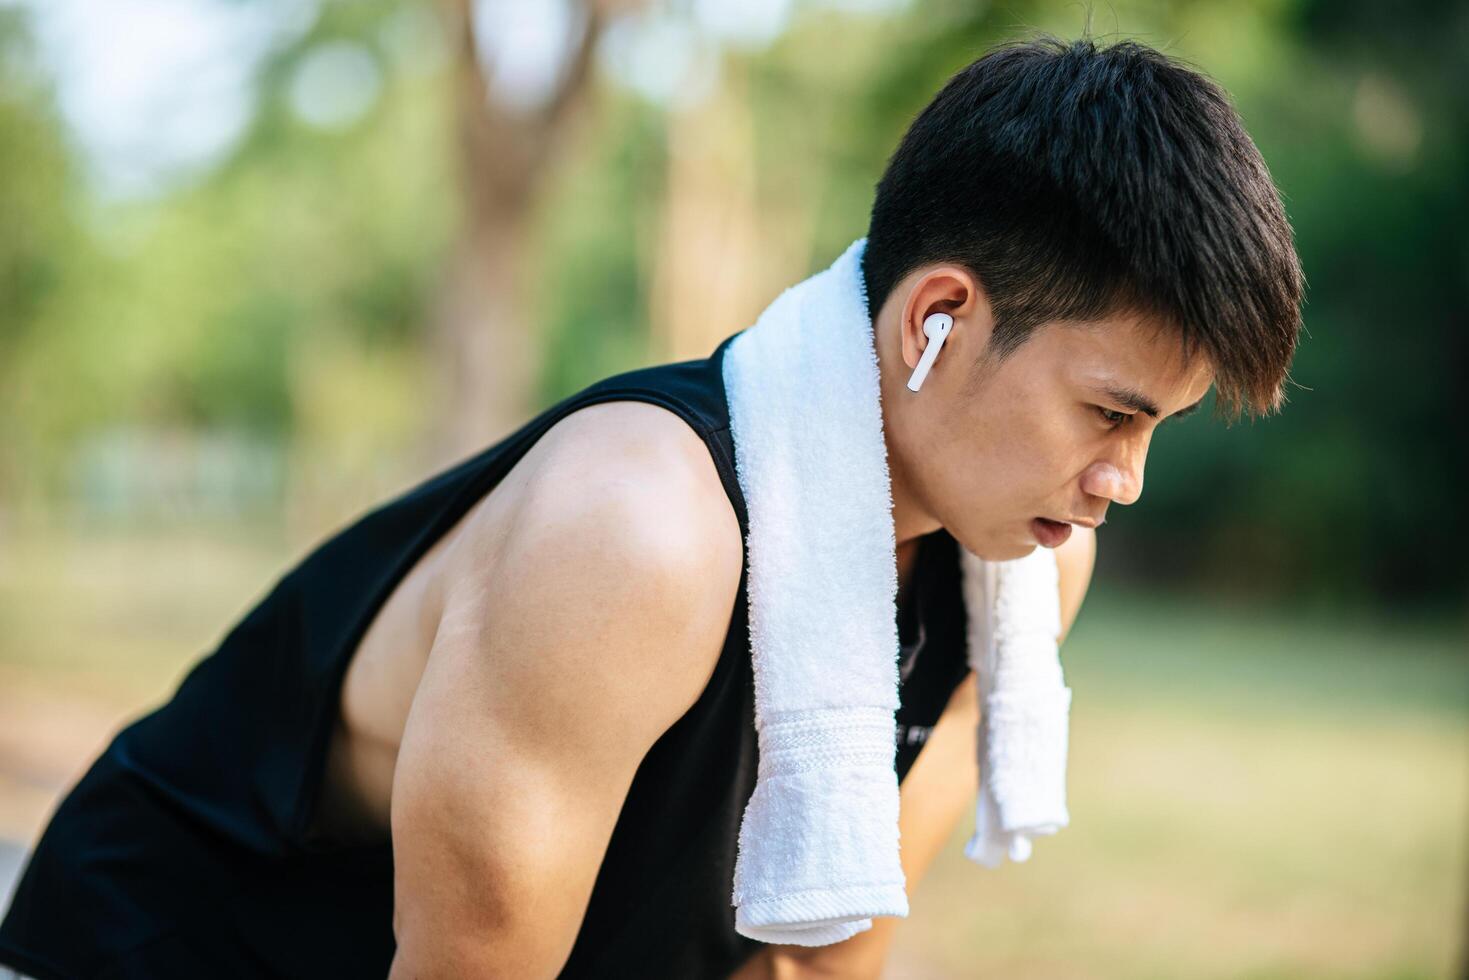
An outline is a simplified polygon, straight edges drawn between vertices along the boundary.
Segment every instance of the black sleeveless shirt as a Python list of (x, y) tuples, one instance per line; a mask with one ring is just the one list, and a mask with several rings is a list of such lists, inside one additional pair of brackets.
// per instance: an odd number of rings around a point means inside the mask
[[(169, 702), (122, 730), (60, 804), (23, 872), (0, 932), (0, 963), (41, 978), (385, 977), (394, 955), (392, 842), (348, 846), (310, 835), (343, 677), (355, 649), (385, 601), (424, 553), (497, 483), (551, 426), (579, 408), (619, 399), (655, 403), (677, 414), (704, 439), (747, 540), (747, 508), (736, 479), (721, 366), (730, 336), (708, 358), (638, 369), (605, 379), (557, 403), (497, 443), (383, 503), (327, 539), (280, 577), (271, 590), (184, 679)], [(651, 748), (635, 773), (562, 977), (726, 978), (761, 945), (735, 932), (731, 893), (739, 825), (759, 769), (746, 600), (746, 564), (722, 653), (700, 698)], [(942, 529), (923, 538), (899, 619), (902, 683), (895, 735), (899, 779), (907, 774), (952, 693), (967, 675), (957, 544)]]

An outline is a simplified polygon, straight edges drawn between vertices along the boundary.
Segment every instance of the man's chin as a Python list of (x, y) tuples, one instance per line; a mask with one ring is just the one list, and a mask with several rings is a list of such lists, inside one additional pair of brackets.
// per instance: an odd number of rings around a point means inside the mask
[(987, 538), (978, 542), (972, 547), (951, 530), (950, 534), (965, 548), (977, 557), (991, 562), (1008, 561), (1026, 557), (1032, 553), (1039, 545), (1034, 539), (1017, 541), (994, 537)]

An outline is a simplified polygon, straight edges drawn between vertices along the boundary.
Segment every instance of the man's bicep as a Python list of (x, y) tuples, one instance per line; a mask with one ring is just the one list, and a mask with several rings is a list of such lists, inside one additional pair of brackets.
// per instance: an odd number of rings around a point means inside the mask
[[(496, 976), (552, 975), (567, 954), (605, 844), (606, 812), (615, 802), (614, 774), (607, 771), (599, 782), (571, 783), (540, 758), (524, 756), (506, 727), (483, 721), (468, 705), (472, 692), (427, 693), (417, 701), (399, 752), (392, 797), (392, 830), (395, 872), (394, 925), (403, 975), (432, 977), (477, 972), (493, 964)], [(544, 883), (556, 880), (560, 894), (551, 894)], [(526, 917), (535, 908), (539, 923)]]
[(663, 513), (656, 529), (638, 504), (568, 508), (569, 521), (542, 511), (514, 536), (500, 558), (514, 574), (497, 574), (488, 590), (474, 591), (473, 607), (448, 610), (408, 717), (395, 774), (392, 815), (395, 862), (395, 921), (401, 956), (415, 967), (435, 963), (448, 974), (554, 975), (570, 951), (627, 790), (647, 749), (697, 698), (715, 667), (731, 602), (712, 596), (740, 567), (728, 568), (727, 549), (703, 539), (706, 531), (683, 516)]

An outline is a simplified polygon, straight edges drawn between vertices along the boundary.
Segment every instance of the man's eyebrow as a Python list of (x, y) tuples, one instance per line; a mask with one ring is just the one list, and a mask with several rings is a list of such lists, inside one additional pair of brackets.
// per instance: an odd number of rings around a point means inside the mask
[[(1118, 404), (1130, 410), (1143, 412), (1155, 420), (1159, 417), (1160, 411), (1156, 404), (1145, 395), (1131, 387), (1102, 383), (1097, 389)], [(1170, 418), (1181, 418), (1197, 410), (1204, 400), (1201, 396), (1199, 400), (1173, 414)]]

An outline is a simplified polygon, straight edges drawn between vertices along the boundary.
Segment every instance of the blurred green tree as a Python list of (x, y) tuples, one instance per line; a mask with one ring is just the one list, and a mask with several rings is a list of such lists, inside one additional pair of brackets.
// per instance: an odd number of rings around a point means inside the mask
[[(904, 128), (950, 75), (998, 41), (1037, 28), (1067, 36), (1136, 37), (1203, 68), (1229, 90), (1281, 187), (1310, 285), (1290, 402), (1279, 417), (1229, 430), (1202, 413), (1167, 430), (1152, 447), (1144, 507), (1113, 509), (1104, 546), (1109, 579), (1276, 596), (1286, 600), (1463, 599), (1467, 582), (1456, 508), (1467, 457), (1454, 420), (1465, 357), (1469, 254), (1465, 239), (1469, 12), (1461, 5), (1209, 0), (1093, 8), (919, 0), (874, 15), (807, 2), (769, 44), (699, 47), (721, 86), (703, 108), (673, 110), (632, 89), (591, 56), (598, 29), (641, 30), (637, 4), (589, 4), (586, 32), (569, 32), (563, 72), (536, 107), (501, 107), (487, 97), (496, 60), (472, 42), (467, 0), (363, 0), (329, 4), (258, 67), (250, 127), (221, 164), (145, 200), (102, 202), (83, 178), (21, 6), (0, 6), (0, 501), (63, 499), (78, 447), (105, 428), (245, 433), (279, 449), (291, 481), (285, 497), (307, 528), (342, 518), (580, 386), (659, 356), (673, 340), (696, 351), (741, 326), (783, 287), (819, 267), (865, 229), (872, 189)], [(702, 148), (739, 183), (721, 203), (719, 185), (693, 183)], [(686, 20), (684, 37), (699, 37), (691, 5), (663, 4), (657, 16)], [(720, 300), (692, 320), (686, 296)], [(737, 224), (721, 242), (706, 213)]]

